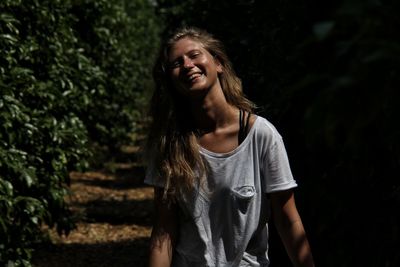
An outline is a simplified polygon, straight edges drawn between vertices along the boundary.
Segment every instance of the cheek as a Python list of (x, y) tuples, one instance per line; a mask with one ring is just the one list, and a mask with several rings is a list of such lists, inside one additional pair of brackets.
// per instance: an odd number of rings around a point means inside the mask
[(178, 93), (182, 93), (183, 89), (183, 83), (180, 78), (179, 75), (180, 75), (179, 71), (171, 71), (170, 75), (170, 79), (171, 83), (174, 88)]
[(178, 81), (179, 75), (179, 71), (177, 70), (172, 70), (169, 74), (171, 80), (174, 84)]
[(201, 65), (205, 67), (207, 69), (213, 73), (217, 74), (221, 72), (221, 68), (219, 64), (217, 64), (213, 58), (205, 58), (201, 63)]
[(213, 62), (209, 62), (211, 61), (206, 57), (204, 57), (198, 61), (198, 66), (203, 67), (211, 66), (209, 65)]
[(171, 78), (176, 77), (179, 73), (178, 69), (174, 68), (169, 71), (169, 75)]

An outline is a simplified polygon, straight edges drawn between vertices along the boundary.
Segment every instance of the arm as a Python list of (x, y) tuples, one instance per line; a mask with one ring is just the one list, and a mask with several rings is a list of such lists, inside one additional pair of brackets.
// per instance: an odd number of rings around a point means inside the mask
[(176, 218), (177, 208), (175, 204), (168, 204), (162, 200), (163, 190), (162, 188), (156, 188), (156, 186), (154, 190), (155, 212), (155, 221), (152, 232), (150, 242), (150, 250), (149, 267), (169, 267), (171, 264), (174, 244), (175, 244), (177, 233), (177, 223)]
[(314, 263), (311, 251), (303, 225), (295, 204), (294, 195), (292, 190), (287, 190), (285, 191), (271, 193), (271, 199), (272, 215), (278, 232), (289, 256), (295, 267), (314, 267)]

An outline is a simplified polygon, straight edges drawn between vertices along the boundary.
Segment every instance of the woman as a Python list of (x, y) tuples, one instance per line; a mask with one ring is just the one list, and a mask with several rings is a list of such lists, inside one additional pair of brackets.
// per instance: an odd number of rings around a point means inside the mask
[(295, 266), (314, 266), (310, 249), (300, 217), (296, 208), (292, 189), (297, 186), (292, 176), (282, 139), (272, 124), (262, 117), (251, 114), (254, 106), (243, 94), (240, 79), (236, 76), (220, 41), (205, 31), (193, 28), (184, 28), (177, 31), (164, 46), (154, 68), (154, 78), (156, 86), (151, 105), (152, 122), (148, 141), (149, 165), (145, 182), (155, 187), (156, 218), (151, 237), (150, 266), (268, 266), (268, 222), (273, 219), (291, 260)]

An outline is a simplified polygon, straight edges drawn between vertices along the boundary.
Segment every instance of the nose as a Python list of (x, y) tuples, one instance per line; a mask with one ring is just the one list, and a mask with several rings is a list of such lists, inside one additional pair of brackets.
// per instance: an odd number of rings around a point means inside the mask
[(186, 57), (184, 58), (183, 67), (188, 69), (189, 68), (193, 68), (194, 66), (193, 61), (188, 57)]

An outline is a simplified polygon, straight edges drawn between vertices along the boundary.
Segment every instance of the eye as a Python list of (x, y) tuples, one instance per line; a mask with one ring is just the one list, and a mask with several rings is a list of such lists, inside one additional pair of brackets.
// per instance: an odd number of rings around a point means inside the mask
[(195, 51), (193, 52), (188, 56), (192, 59), (193, 59), (198, 57), (202, 54), (198, 51)]
[(172, 69), (177, 68), (181, 66), (182, 66), (182, 60), (180, 59), (178, 59), (174, 61), (169, 63), (169, 68)]

